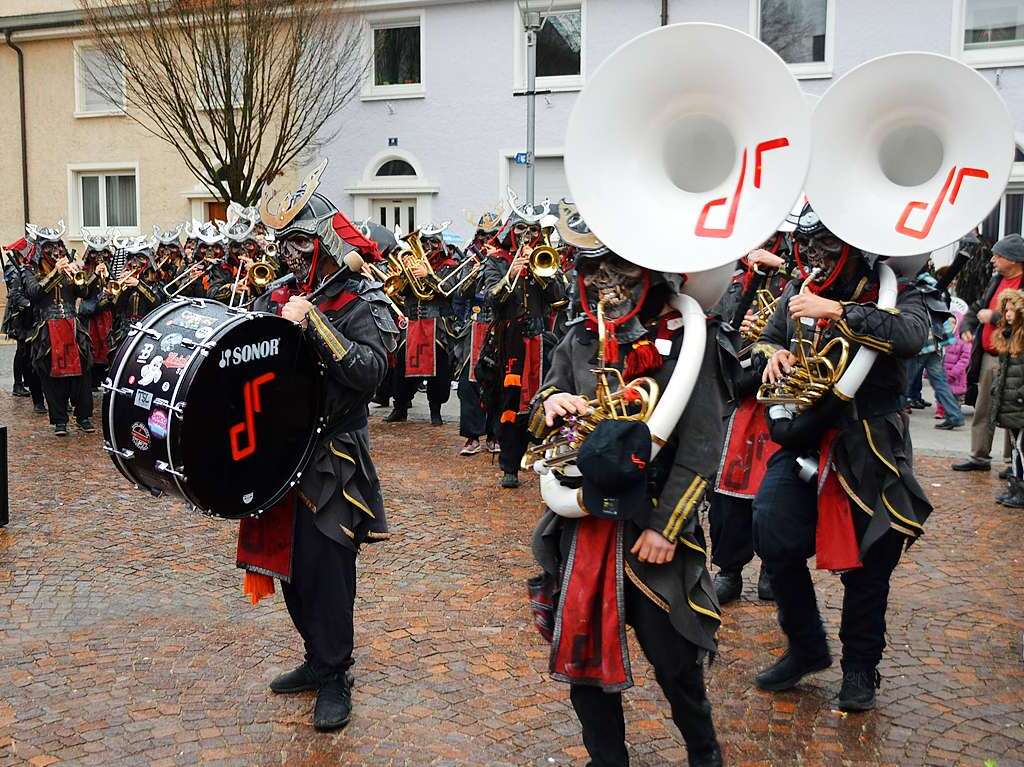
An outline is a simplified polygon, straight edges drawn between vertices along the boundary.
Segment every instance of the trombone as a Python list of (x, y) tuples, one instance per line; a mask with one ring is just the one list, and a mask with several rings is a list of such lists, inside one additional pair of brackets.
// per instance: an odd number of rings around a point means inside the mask
[(275, 266), (271, 259), (275, 257), (277, 252), (277, 245), (270, 242), (257, 258), (241, 263), (236, 274), (228, 304), (230, 307), (243, 306), (243, 296), (256, 290), (262, 291), (273, 281), (276, 270)]
[[(532, 250), (529, 258), (528, 269), (533, 278), (543, 285), (545, 281), (555, 276), (560, 268), (560, 257), (558, 251), (550, 243), (546, 233), (543, 238), (543, 243)], [(502, 281), (507, 286), (507, 290), (510, 294), (515, 291), (522, 271), (512, 275), (512, 265), (510, 264), (508, 271)], [(521, 246), (515, 258), (523, 251)]]
[[(461, 290), (464, 285), (476, 278), (483, 268), (483, 261), (476, 255), (471, 255), (460, 263), (446, 276), (437, 282), (437, 291), (445, 297), (449, 297)], [(454, 280), (454, 284), (448, 284)]]
[[(225, 262), (227, 257), (223, 256), (213, 261), (209, 261), (202, 265), (200, 270), (193, 272), (199, 264), (193, 264), (184, 269), (180, 274), (168, 282), (164, 287), (164, 291), (168, 298), (173, 298), (177, 296), (207, 274), (215, 267)], [(177, 283), (188, 278), (184, 284), (178, 286)], [(175, 286), (172, 292), (171, 286)]]

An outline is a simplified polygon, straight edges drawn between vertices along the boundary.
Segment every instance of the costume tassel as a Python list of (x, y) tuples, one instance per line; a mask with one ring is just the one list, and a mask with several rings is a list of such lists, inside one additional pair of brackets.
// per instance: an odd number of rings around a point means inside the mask
[(264, 574), (246, 571), (244, 576), (243, 587), (243, 593), (250, 597), (251, 603), (255, 606), (263, 598), (274, 594), (275, 590), (273, 578)]
[(619, 362), (621, 357), (616, 331), (616, 325), (611, 322), (605, 323), (606, 335), (604, 350), (605, 360), (605, 364), (615, 364)]
[(649, 340), (643, 340), (634, 344), (632, 348), (626, 357), (623, 374), (624, 380), (629, 381), (657, 370), (663, 365), (663, 357)]

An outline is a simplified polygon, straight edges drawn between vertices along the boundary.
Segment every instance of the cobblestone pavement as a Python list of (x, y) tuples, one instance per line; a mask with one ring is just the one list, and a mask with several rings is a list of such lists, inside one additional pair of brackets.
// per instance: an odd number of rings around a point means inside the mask
[[(58, 442), (28, 404), (0, 394), (0, 423), (10, 424), (12, 523), (0, 533), (0, 765), (344, 764), (349, 765), (583, 765), (586, 759), (564, 687), (545, 678), (546, 647), (532, 629), (523, 584), (533, 568), (527, 542), (538, 508), (536, 483), (529, 478), (517, 493), (497, 489), (498, 471), (487, 456), (455, 458), (460, 441), (453, 426), (436, 429), (422, 423), (387, 425), (375, 413), (371, 428), (395, 538), (363, 552), (357, 612), (356, 709), (350, 726), (338, 735), (318, 735), (309, 724), (313, 694), (276, 698), (265, 687), (270, 678), (300, 661), (299, 645), (279, 595), (253, 609), (240, 594), (240, 573), (233, 567), (234, 525), (190, 515), (176, 501), (156, 500), (128, 488), (101, 451), (99, 438), (78, 433)], [(752, 675), (782, 649), (771, 606), (754, 601), (752, 567), (743, 601), (727, 608), (720, 656), (708, 675), (710, 694), (729, 765), (842, 764), (1024, 765), (1024, 667), (1020, 661), (1024, 621), (1024, 564), (1020, 550), (1024, 515), (990, 502), (998, 484), (994, 476), (952, 475), (944, 458), (919, 458), (919, 472), (937, 507), (925, 536), (895, 573), (879, 711), (845, 718), (830, 706), (840, 675), (836, 668), (776, 697), (753, 689)], [(685, 752), (647, 667), (636, 662), (638, 686), (625, 695), (634, 766), (685, 764)], [(835, 652), (839, 580), (818, 574)]]

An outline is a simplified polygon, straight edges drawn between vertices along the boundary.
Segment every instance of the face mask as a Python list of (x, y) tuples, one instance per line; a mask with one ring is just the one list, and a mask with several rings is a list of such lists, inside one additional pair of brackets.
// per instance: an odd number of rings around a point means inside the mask
[(838, 263), (842, 253), (844, 243), (828, 231), (821, 234), (799, 239), (800, 254), (808, 269), (818, 269), (814, 279), (815, 284), (823, 284), (832, 274)]
[(642, 287), (643, 269), (616, 256), (611, 256), (598, 259), (583, 259), (577, 265), (584, 282), (588, 300), (596, 305), (598, 301), (604, 301), (604, 313), (610, 320), (626, 315), (636, 306)]
[(314, 241), (307, 236), (302, 235), (284, 239), (280, 247), (280, 256), (287, 269), (294, 274), (299, 284), (307, 281), (312, 263), (314, 248)]

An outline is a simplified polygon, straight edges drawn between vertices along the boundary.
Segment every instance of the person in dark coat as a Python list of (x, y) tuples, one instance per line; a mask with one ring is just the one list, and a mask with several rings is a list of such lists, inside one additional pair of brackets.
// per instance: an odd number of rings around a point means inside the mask
[[(246, 570), (246, 590), (255, 601), (273, 591), (272, 577), (280, 578), (288, 612), (305, 647), (305, 662), (270, 682), (271, 691), (282, 694), (318, 690), (312, 725), (321, 732), (343, 728), (350, 718), (354, 635), (353, 617), (356, 588), (356, 557), (362, 545), (387, 539), (388, 531), (380, 485), (369, 450), (367, 406), (386, 371), (388, 353), (395, 351), (398, 332), (389, 305), (378, 283), (368, 282), (361, 274), (363, 259), (345, 253), (345, 241), (372, 249), (329, 200), (315, 191), (325, 162), (309, 176), (283, 209), (273, 210), (266, 195), (260, 210), (265, 226), (275, 229), (282, 263), (295, 277), (294, 285), (279, 288), (255, 302), (256, 311), (272, 311), (300, 325), (326, 369), (326, 392), (322, 413), (326, 422), (319, 444), (296, 489), (268, 513), (240, 524), (238, 565)], [(282, 545), (290, 550), (276, 568), (267, 564)], [(309, 295), (318, 289), (322, 293), (312, 304)]]
[(995, 498), (999, 504), (1014, 508), (1024, 508), (1024, 465), (1021, 460), (1024, 438), (1024, 290), (1006, 290), (1001, 293), (998, 308), (999, 319), (992, 341), (999, 356), (999, 364), (992, 384), (990, 418), (994, 425), (1004, 428), (1009, 432), (1012, 449), (1011, 473), (1008, 479), (1007, 491)]
[(981, 299), (970, 306), (961, 323), (961, 338), (972, 344), (971, 361), (967, 372), (968, 387), (965, 402), (974, 405), (971, 428), (971, 453), (966, 461), (953, 464), (952, 468), (957, 471), (989, 471), (991, 463), (991, 447), (996, 427), (991, 417), (991, 392), (993, 379), (998, 365), (998, 353), (994, 344), (995, 329), (999, 322), (998, 303), (1002, 291), (1021, 289), (1024, 276), (1024, 239), (1018, 234), (1009, 234), (993, 245), (991, 261), (994, 273)]
[(878, 354), (852, 400), (830, 388), (812, 406), (796, 415), (793, 409), (780, 404), (769, 407), (769, 433), (780, 448), (772, 457), (754, 501), (754, 548), (768, 569), (781, 627), (789, 643), (784, 655), (756, 676), (757, 687), (770, 691), (790, 690), (806, 675), (831, 666), (832, 661), (806, 560), (816, 555), (816, 567), (842, 573), (844, 592), (841, 629), (843, 681), (837, 705), (846, 712), (873, 709), (880, 678), (876, 670), (885, 646), (885, 620), (891, 575), (904, 549), (921, 535), (932, 507), (914, 476), (909, 424), (900, 399), (906, 387), (904, 360), (913, 357), (924, 343), (930, 321), (922, 296), (912, 284), (901, 282), (894, 310), (878, 307), (881, 266), (836, 237), (807, 205), (796, 228), (797, 243), (811, 274), (803, 283), (788, 286), (753, 352), (767, 357), (764, 382), (774, 385), (785, 381), (798, 360), (793, 351), (798, 331), (817, 336), (817, 349), (837, 338), (849, 345), (851, 358), (861, 346)]
[(532, 599), (543, 635), (552, 642), (550, 669), (553, 678), (570, 684), (570, 699), (582, 726), (584, 743), (594, 767), (628, 766), (621, 692), (633, 685), (624, 628), (631, 625), (671, 707), (672, 716), (685, 741), (690, 765), (722, 765), (722, 758), (703, 681), (702, 661), (715, 650), (720, 613), (706, 565), (707, 547), (697, 518), (721, 451), (725, 394), (716, 324), (710, 322), (701, 360), (679, 360), (685, 334), (680, 316), (667, 302), (672, 291), (661, 275), (630, 264), (600, 245), (588, 251), (578, 250), (576, 265), (585, 286), (580, 303), (587, 320), (572, 325), (552, 354), (551, 364), (530, 412), (530, 429), (535, 438), (573, 425), (570, 419), (587, 415), (599, 381), (595, 371), (605, 367), (621, 371), (625, 381), (651, 376), (663, 392), (677, 364), (701, 365), (697, 383), (679, 421), (660, 453), (651, 460), (651, 433), (644, 422), (606, 420), (584, 441), (576, 464), (583, 476), (580, 518), (567, 518), (547, 507), (533, 534), (533, 552), (545, 574), (531, 581)]

